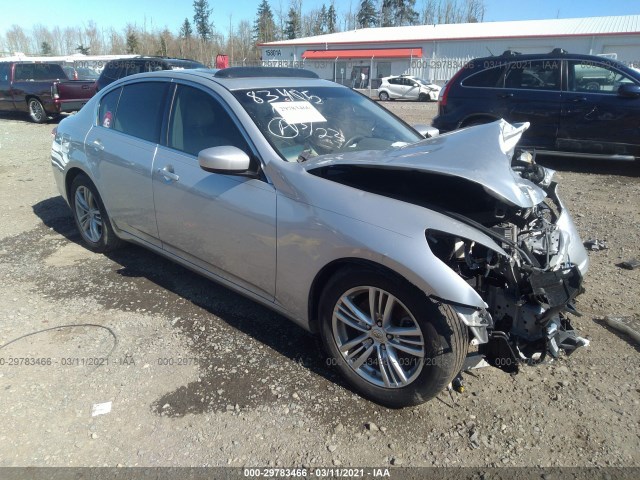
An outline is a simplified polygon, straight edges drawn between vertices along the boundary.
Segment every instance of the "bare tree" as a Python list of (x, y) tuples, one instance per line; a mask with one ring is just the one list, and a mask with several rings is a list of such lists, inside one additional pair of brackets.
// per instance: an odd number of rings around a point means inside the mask
[(12, 54), (15, 52), (21, 52), (28, 53), (31, 48), (31, 42), (30, 40), (19, 25), (13, 24), (9, 29), (6, 34), (6, 47)]

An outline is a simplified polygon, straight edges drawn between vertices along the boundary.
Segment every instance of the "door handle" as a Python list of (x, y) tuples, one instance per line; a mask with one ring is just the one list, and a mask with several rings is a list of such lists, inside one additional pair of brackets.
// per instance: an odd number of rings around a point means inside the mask
[(91, 144), (94, 149), (99, 151), (103, 151), (105, 147), (104, 146), (100, 140), (97, 139), (93, 141), (92, 142)]
[(505, 99), (507, 98), (511, 98), (515, 95), (512, 93), (502, 93), (504, 94), (499, 94), (498, 97), (501, 98)]
[(158, 173), (163, 176), (166, 180), (170, 181), (174, 181), (174, 182), (179, 180), (179, 176), (172, 171), (174, 169), (170, 166), (165, 166), (164, 168), (160, 169), (157, 170)]
[(574, 97), (573, 99), (572, 97), (572, 102), (576, 103), (588, 101), (586, 97)]

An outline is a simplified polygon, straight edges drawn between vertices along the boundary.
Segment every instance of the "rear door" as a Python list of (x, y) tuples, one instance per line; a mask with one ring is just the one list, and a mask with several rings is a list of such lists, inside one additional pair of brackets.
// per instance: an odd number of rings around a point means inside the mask
[(274, 187), (263, 179), (206, 172), (200, 168), (197, 157), (198, 152), (206, 148), (218, 146), (235, 146), (258, 160), (225, 101), (212, 92), (195, 86), (179, 84), (176, 89), (169, 119), (165, 146), (160, 146), (154, 164), (153, 189), (158, 227), (163, 249), (203, 269), (268, 300), (273, 301), (275, 288), (276, 248), (276, 195)]
[(166, 105), (169, 82), (163, 81), (145, 81), (128, 84), (123, 87), (111, 91), (102, 98), (99, 106), (97, 122), (88, 134), (85, 143), (85, 150), (90, 163), (97, 165), (95, 171), (101, 196), (112, 220), (118, 228), (144, 241), (160, 246), (154, 208), (152, 182), (152, 170)]
[(390, 94), (391, 98), (404, 98), (407, 88), (403, 78), (399, 77), (394, 78), (390, 78), (388, 81), (390, 88)]
[(5, 62), (0, 64), (0, 111), (10, 111), (14, 110), (14, 106), (12, 97), (11, 92), (11, 69), (12, 63)]
[(520, 122), (530, 122), (530, 127), (525, 133), (521, 142), (521, 146), (530, 146), (544, 148), (554, 148), (560, 120), (561, 102), (562, 98), (561, 85), (562, 60), (545, 59), (535, 60), (527, 59), (513, 61), (509, 63), (505, 72), (503, 88), (497, 94), (497, 101), (502, 104), (503, 117), (511, 123)]
[(567, 62), (567, 91), (562, 106), (562, 114), (558, 138), (558, 148), (582, 153), (630, 155), (640, 158), (640, 98), (619, 95), (618, 90), (622, 85), (640, 85), (640, 81), (621, 71), (614, 63), (603, 61), (585, 60), (571, 60)]

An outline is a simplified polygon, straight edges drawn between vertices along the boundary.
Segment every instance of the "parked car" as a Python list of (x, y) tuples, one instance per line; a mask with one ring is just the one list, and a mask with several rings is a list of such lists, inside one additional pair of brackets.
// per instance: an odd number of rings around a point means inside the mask
[(0, 111), (16, 111), (28, 113), (31, 120), (37, 123), (45, 122), (49, 117), (65, 112), (72, 112), (80, 109), (94, 93), (94, 81), (69, 81), (61, 66), (55, 63), (15, 62), (0, 62)]
[(187, 69), (206, 68), (203, 64), (194, 60), (173, 58), (144, 56), (146, 57), (141, 57), (121, 59), (117, 59), (107, 62), (96, 83), (96, 91), (100, 90), (114, 81), (124, 77), (140, 73), (164, 70), (176, 70)]
[(399, 99), (427, 101), (437, 101), (441, 87), (414, 76), (403, 75), (401, 76), (382, 77), (380, 86), (377, 91), (379, 99), (384, 101), (388, 100)]
[[(483, 361), (512, 370), (522, 363), (538, 363), (587, 343), (571, 327), (568, 317), (588, 266), (588, 256), (547, 169), (520, 159), (513, 169), (510, 157), (527, 124), (513, 126), (503, 121), (427, 139), (371, 99), (307, 71), (284, 68), (227, 68), (214, 73), (196, 70), (152, 72), (120, 79), (99, 92), (78, 114), (63, 120), (54, 133), (51, 156), (54, 176), (60, 192), (69, 205), (86, 247), (95, 252), (107, 252), (127, 241), (137, 243), (260, 302), (321, 337), (331, 361), (361, 395), (387, 406), (400, 407), (425, 402), (443, 390), (461, 371)], [(480, 351), (467, 357), (469, 344), (477, 345)]]
[(530, 122), (531, 126), (523, 136), (521, 146), (542, 154), (578, 156), (632, 160), (640, 156), (640, 72), (610, 58), (572, 54), (556, 48), (552, 53), (523, 55), (508, 51), (499, 56), (481, 58), (473, 60), (460, 70), (445, 86), (440, 95), (439, 112), (432, 124), (443, 132), (504, 118), (510, 122)]
[(96, 81), (99, 77), (100, 73), (92, 68), (86, 67), (75, 67), (72, 65), (63, 65), (62, 67), (65, 73), (70, 80), (89, 80)]

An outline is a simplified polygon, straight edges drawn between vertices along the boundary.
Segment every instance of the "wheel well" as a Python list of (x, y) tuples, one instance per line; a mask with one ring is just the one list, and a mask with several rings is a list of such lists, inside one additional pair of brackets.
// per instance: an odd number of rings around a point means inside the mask
[(32, 94), (25, 96), (25, 101), (27, 105), (27, 107), (30, 100), (30, 99), (34, 98), (38, 100), (43, 106), (44, 108), (44, 105), (38, 96), (33, 94)]
[(70, 196), (70, 189), (72, 184), (74, 180), (78, 175), (82, 174), (87, 175), (84, 171), (79, 168), (74, 168), (70, 169), (65, 178), (65, 191), (67, 195), (67, 199), (69, 200)]
[(355, 267), (375, 269), (384, 273), (404, 279), (404, 277), (400, 277), (397, 273), (387, 267), (368, 260), (356, 258), (344, 258), (332, 262), (325, 266), (316, 276), (312, 284), (309, 297), (308, 310), (309, 325), (312, 332), (317, 333), (319, 329), (318, 307), (323, 290), (332, 277), (338, 272), (346, 268)]
[(477, 125), (481, 124), (488, 123), (498, 120), (498, 118), (488, 115), (477, 114), (477, 115), (469, 116), (460, 122), (458, 128), (463, 128), (468, 126)]

